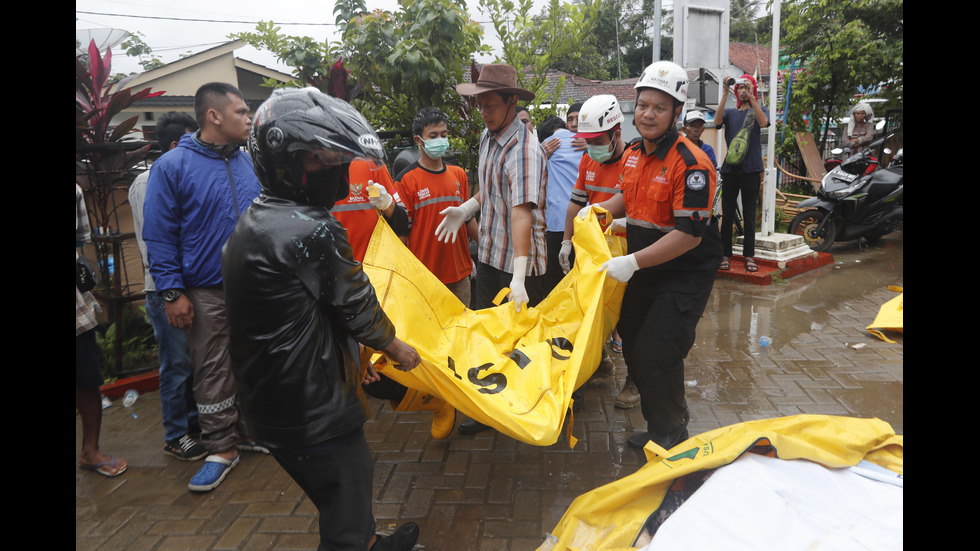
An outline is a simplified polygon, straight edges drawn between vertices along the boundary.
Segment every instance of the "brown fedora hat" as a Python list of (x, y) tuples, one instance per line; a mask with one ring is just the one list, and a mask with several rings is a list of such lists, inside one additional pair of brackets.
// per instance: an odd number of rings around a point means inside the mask
[(456, 91), (460, 94), (466, 96), (474, 96), (485, 92), (494, 91), (506, 94), (511, 93), (517, 95), (519, 99), (526, 101), (532, 100), (534, 96), (533, 92), (517, 87), (516, 71), (513, 67), (506, 64), (486, 64), (482, 66), (477, 83), (463, 83), (456, 86)]

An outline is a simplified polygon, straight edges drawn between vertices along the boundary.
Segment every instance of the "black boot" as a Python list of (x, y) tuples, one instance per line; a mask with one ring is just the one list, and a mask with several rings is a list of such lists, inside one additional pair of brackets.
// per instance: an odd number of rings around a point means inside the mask
[(413, 522), (408, 522), (401, 526), (392, 534), (388, 536), (379, 536), (375, 544), (371, 547), (370, 551), (411, 551), (415, 545), (419, 536), (419, 528), (417, 524)]

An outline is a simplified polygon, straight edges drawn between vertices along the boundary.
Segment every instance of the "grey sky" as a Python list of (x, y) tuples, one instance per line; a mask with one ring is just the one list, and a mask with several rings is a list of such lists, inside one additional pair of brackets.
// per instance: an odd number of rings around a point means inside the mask
[[(143, 33), (143, 39), (165, 63), (174, 61), (187, 52), (196, 53), (225, 42), (229, 33), (252, 31), (259, 20), (272, 20), (282, 27), (282, 32), (291, 35), (310, 36), (320, 40), (336, 40), (333, 9), (334, 1), (300, 0), (143, 0), (76, 0), (76, 29), (114, 28)], [(274, 55), (249, 47), (236, 51), (235, 56), (288, 73), (290, 68), (278, 63)], [(136, 59), (125, 56), (120, 46), (113, 48), (112, 73), (126, 73), (142, 71)], [(365, 0), (369, 9), (398, 10), (397, 0)], [(488, 20), (476, 11), (477, 1), (470, 1), (470, 18), (476, 20)], [(484, 42), (492, 45), (496, 39), (491, 26), (485, 26)]]

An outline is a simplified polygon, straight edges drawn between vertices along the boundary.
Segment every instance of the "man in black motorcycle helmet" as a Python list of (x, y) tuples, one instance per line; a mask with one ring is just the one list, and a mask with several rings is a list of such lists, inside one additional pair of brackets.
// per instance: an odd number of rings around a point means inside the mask
[(363, 430), (367, 405), (360, 383), (378, 378), (373, 369), (361, 377), (358, 344), (385, 352), (396, 368), (409, 371), (421, 363), (417, 350), (396, 338), (395, 329), (379, 305), (373, 287), (353, 255), (345, 230), (327, 209), (348, 193), (347, 170), (354, 159), (383, 162), (384, 154), (376, 134), (363, 116), (348, 104), (312, 88), (277, 90), (256, 111), (248, 145), (263, 192), (239, 222), (223, 248), (222, 263), (228, 316), (230, 351), (240, 402), (254, 439), (268, 447), (277, 461), (301, 487), (319, 511), (320, 550), (410, 550), (420, 534), (416, 523), (407, 523), (390, 536), (376, 536), (372, 505), (373, 463)]

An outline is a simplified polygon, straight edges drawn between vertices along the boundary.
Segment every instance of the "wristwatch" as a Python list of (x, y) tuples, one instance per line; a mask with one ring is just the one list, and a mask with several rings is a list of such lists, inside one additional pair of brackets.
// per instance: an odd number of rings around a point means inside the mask
[(163, 299), (167, 302), (173, 302), (182, 295), (184, 294), (184, 290), (177, 288), (171, 288), (173, 289), (168, 289), (162, 292)]

